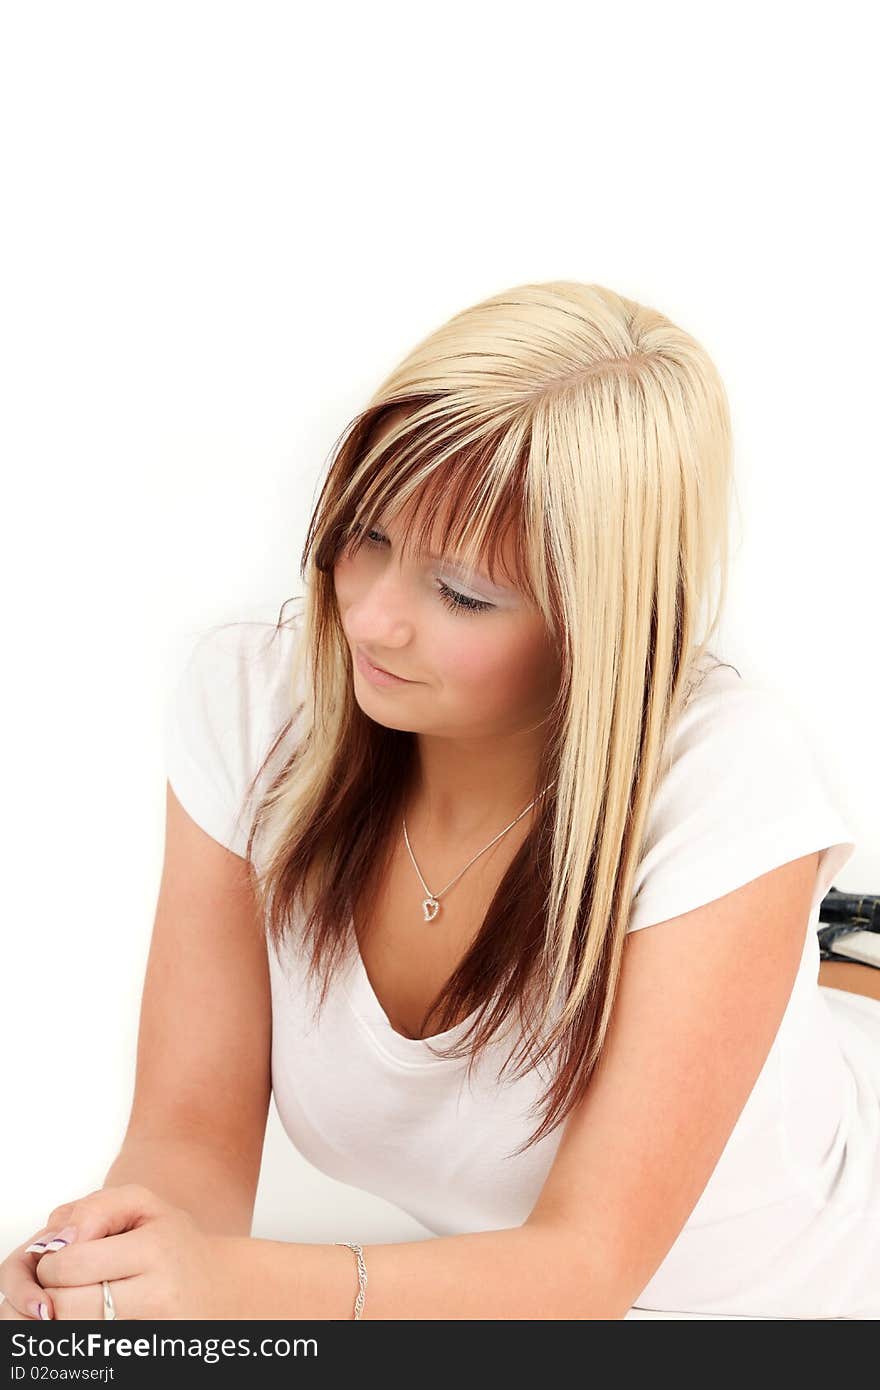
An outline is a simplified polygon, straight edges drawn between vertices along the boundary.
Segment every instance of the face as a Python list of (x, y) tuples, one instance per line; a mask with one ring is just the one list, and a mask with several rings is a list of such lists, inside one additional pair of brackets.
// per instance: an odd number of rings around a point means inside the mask
[[(445, 560), (421, 560), (401, 554), (406, 510), (369, 532), (357, 556), (343, 550), (333, 571), (340, 619), (352, 653), (355, 697), (368, 716), (391, 728), (428, 734), (480, 738), (517, 734), (542, 722), (559, 683), (559, 664), (543, 617), (523, 592), (500, 573), (493, 585), (484, 564), (479, 572), (462, 572), (451, 557)], [(402, 680), (381, 679), (359, 663), (359, 654)], [(513, 558), (507, 537), (501, 550), (502, 568), (512, 573)], [(438, 551), (439, 523), (430, 537), (429, 551)], [(391, 420), (384, 421), (383, 432), (392, 428)]]

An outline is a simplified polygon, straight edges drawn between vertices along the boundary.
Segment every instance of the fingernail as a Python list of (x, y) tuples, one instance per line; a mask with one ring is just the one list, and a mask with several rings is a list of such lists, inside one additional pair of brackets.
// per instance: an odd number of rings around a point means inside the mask
[(39, 1302), (39, 1311), (40, 1319), (45, 1320), (51, 1320), (51, 1316), (48, 1310), (48, 1305), (43, 1302)]
[(47, 1244), (47, 1240), (36, 1241), (26, 1248), (25, 1253), (35, 1252), (40, 1253), (46, 1252)]
[(45, 1247), (45, 1251), (53, 1251), (58, 1250), (73, 1242), (76, 1236), (76, 1230), (73, 1226), (68, 1226), (63, 1228), (46, 1242)]
[(45, 1320), (51, 1320), (51, 1315), (48, 1310), (48, 1305), (44, 1302), (33, 1301), (28, 1306), (28, 1310), (35, 1318), (39, 1318)]

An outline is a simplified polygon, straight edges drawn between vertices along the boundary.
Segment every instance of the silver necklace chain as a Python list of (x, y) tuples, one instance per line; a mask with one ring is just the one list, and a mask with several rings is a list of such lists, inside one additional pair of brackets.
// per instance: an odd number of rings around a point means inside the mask
[(407, 832), (405, 814), (403, 818), (403, 831), (407, 849), (414, 867), (427, 896), (422, 902), (424, 921), (432, 921), (438, 914), (440, 907), (439, 898), (452, 887), (473, 863), (515, 825), (549, 789), (548, 787), (530, 802), (518, 816), (473, 857), (455, 877), (438, 893), (433, 894), (425, 882), (414, 856)]

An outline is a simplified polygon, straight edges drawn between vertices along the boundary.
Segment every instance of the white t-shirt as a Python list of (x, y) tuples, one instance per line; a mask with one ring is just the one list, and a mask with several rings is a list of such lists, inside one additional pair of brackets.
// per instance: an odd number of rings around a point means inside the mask
[[(635, 1307), (696, 1313), (802, 1318), (880, 1317), (880, 1002), (818, 985), (818, 907), (855, 848), (849, 828), (829, 795), (809, 745), (779, 696), (710, 661), (709, 669), (673, 730), (673, 761), (655, 796), (635, 887), (630, 931), (640, 929), (708, 903), (795, 857), (822, 850), (799, 973), (771, 1051), (701, 1198)], [(510, 1037), (494, 1041), (474, 1069), (470, 1091), (465, 1083), (466, 1060), (436, 1058), (429, 1044), (446, 1043), (464, 1031), (467, 1021), (428, 1039), (409, 1039), (393, 1030), (371, 986), (352, 932), (353, 951), (333, 981), (320, 1015), (293, 943), (269, 955), (273, 1009), (272, 1084), (278, 1114), (296, 1149), (322, 1172), (402, 1207), (436, 1235), (515, 1227), (526, 1219), (550, 1169), (564, 1125), (515, 1158), (508, 1155), (534, 1131), (547, 1071), (499, 1081), (497, 1071), (511, 1049)], [(246, 621), (207, 630), (195, 644), (166, 708), (167, 775), (182, 805), (212, 837), (243, 855), (249, 818), (240, 814), (247, 786), (295, 703), (290, 664), (303, 617), (275, 633), (273, 623)], [(295, 724), (257, 785), (257, 796), (296, 736)]]

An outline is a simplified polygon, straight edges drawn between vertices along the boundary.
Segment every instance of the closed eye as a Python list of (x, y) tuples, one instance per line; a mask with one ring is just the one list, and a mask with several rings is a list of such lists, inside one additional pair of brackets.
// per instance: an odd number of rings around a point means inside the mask
[[(449, 609), (462, 613), (473, 613), (482, 612), (492, 609), (496, 606), (488, 601), (478, 600), (462, 594), (453, 589), (443, 581), (437, 579), (438, 593), (441, 600)], [(387, 538), (375, 530), (370, 530), (365, 535), (364, 542), (372, 548), (377, 550), (388, 543)], [(359, 524), (355, 523), (354, 530), (360, 530)]]

